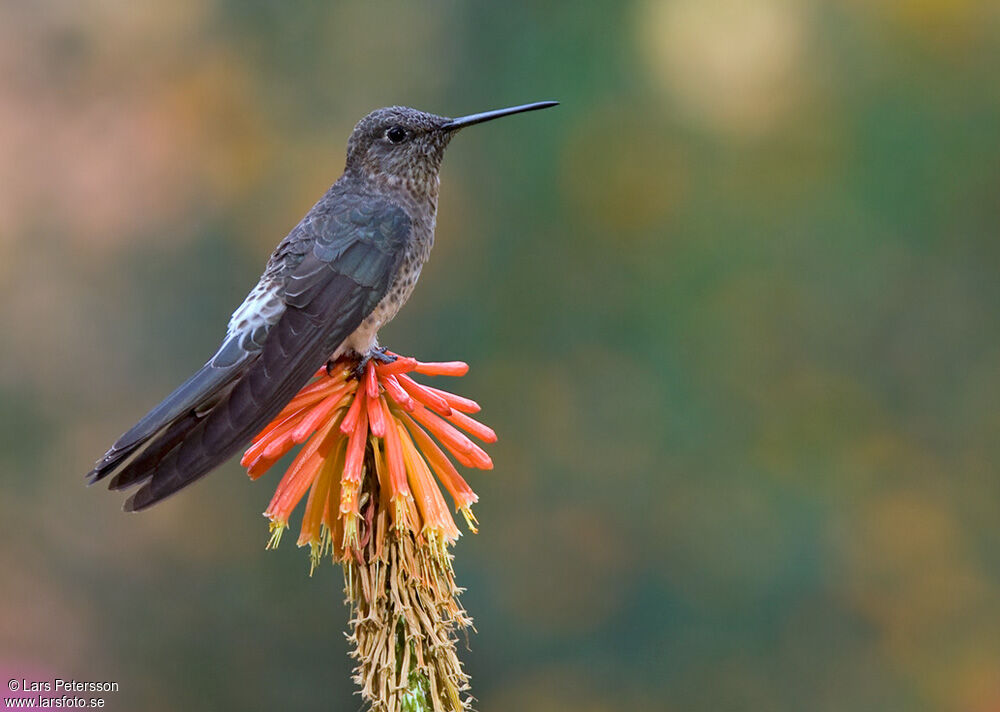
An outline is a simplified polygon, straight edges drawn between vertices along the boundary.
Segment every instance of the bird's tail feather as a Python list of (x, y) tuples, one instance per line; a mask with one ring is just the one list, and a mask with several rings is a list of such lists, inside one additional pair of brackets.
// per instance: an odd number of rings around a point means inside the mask
[(148, 478), (150, 469), (189, 434), (202, 418), (196, 412), (190, 411), (187, 415), (178, 419), (154, 438), (150, 440), (148, 445), (134, 458), (125, 465), (111, 480), (108, 486), (113, 490), (121, 490), (129, 487)]
[(104, 478), (120, 466), (143, 445), (165, 428), (169, 430), (177, 420), (216, 398), (240, 372), (239, 363), (222, 368), (218, 367), (213, 358), (118, 439), (87, 475), (88, 483), (92, 484)]

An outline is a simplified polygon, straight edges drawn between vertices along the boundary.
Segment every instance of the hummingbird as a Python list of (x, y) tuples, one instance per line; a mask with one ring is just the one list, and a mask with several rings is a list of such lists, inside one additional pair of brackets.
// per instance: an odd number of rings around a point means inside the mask
[(90, 485), (113, 474), (108, 486), (115, 491), (138, 487), (125, 501), (124, 511), (142, 511), (201, 478), (243, 448), (323, 366), (344, 355), (357, 356), (362, 367), (371, 359), (387, 362), (395, 359), (378, 344), (378, 330), (393, 318), (411, 294), (433, 247), (440, 179), (439, 171), (444, 151), (458, 130), (505, 116), (556, 106), (559, 102), (545, 101), (452, 118), (397, 106), (378, 109), (359, 121), (348, 140), (345, 171), (273, 251), (257, 284), (232, 315), (221, 344), (209, 361), (120, 437), (86, 476)]

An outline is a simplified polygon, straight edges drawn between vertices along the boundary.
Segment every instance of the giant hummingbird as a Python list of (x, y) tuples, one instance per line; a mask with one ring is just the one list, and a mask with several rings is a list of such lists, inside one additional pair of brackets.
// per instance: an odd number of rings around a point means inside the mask
[(126, 511), (141, 511), (192, 483), (234, 455), (289, 402), (323, 364), (344, 355), (357, 354), (363, 363), (372, 358), (391, 359), (378, 345), (377, 331), (393, 318), (411, 294), (434, 242), (439, 185), (439, 170), (445, 148), (459, 129), (508, 115), (555, 106), (558, 102), (546, 101), (454, 118), (439, 116), (404, 107), (379, 108), (358, 122), (348, 141), (346, 166), (342, 175), (276, 247), (255, 287), (233, 314), (222, 343), (206, 364), (118, 439), (87, 475), (91, 484), (114, 473), (108, 487), (119, 490), (141, 485), (125, 502)]

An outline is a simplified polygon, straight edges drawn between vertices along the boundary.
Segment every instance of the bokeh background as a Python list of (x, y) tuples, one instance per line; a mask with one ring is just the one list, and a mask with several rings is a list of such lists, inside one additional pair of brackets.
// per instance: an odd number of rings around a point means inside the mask
[(268, 0), (14, 0), (0, 6), (0, 518), (0, 661), (57, 676), (119, 681), (110, 710), (358, 709), (349, 673), (340, 571), (327, 565), (309, 579), (306, 556), (290, 542), (267, 554), (264, 509), (275, 480), (250, 483), (235, 463), (146, 514), (124, 515), (119, 495), (83, 486), (83, 474), (113, 439), (208, 357), (273, 246), (339, 174), (348, 131), (369, 109), (399, 102), (451, 116), (551, 97), (563, 106), (467, 130), (453, 142), (444, 166), (437, 246), (414, 298), (382, 337), (394, 349), (429, 359), (464, 358), (473, 368), (459, 389), (485, 403), (484, 418), (500, 432), (492, 473), (472, 473), (482, 533), (460, 540), (455, 565), (478, 629), (464, 654), (481, 711), (730, 710), (1000, 711), (1000, 5), (988, 0), (636, 0), (625, 2), (279, 2)]

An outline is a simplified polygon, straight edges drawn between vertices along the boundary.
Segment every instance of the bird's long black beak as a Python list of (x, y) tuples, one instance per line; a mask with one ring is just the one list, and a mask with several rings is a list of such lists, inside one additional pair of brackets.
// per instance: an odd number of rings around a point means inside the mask
[(537, 110), (547, 108), (558, 105), (559, 101), (544, 101), (469, 115), (452, 119), (440, 127), (445, 130), (455, 130), (494, 119), (518, 113)]

